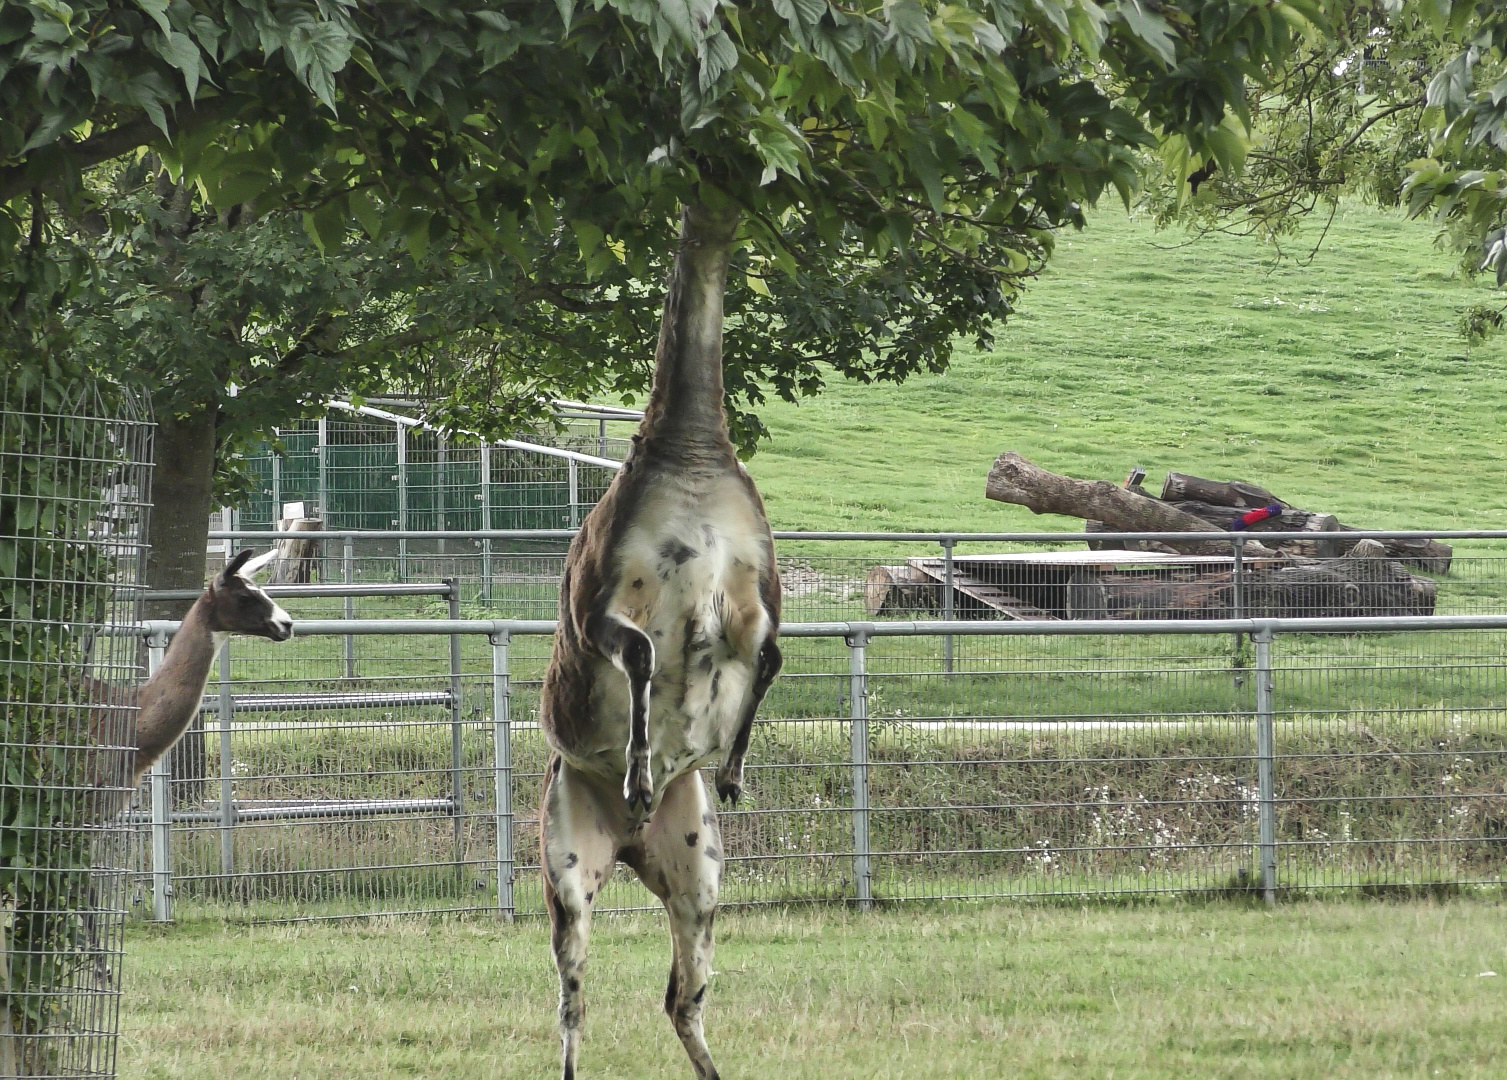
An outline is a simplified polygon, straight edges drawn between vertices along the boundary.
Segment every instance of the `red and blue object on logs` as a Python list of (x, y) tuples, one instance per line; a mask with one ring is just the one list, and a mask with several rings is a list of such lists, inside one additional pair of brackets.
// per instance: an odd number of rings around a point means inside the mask
[(1265, 507), (1253, 510), (1235, 519), (1231, 524), (1231, 531), (1242, 531), (1250, 527), (1273, 517), (1279, 517), (1283, 510), (1283, 505), (1274, 503)]

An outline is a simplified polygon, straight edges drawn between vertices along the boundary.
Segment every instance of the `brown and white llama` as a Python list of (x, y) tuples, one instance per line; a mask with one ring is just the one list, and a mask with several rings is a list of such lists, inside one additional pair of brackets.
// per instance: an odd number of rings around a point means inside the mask
[(127, 797), (119, 792), (134, 789), (151, 766), (180, 739), (199, 711), (215, 655), (226, 638), (234, 633), (284, 642), (293, 635), (293, 618), (248, 576), (270, 559), (270, 553), (253, 560), (249, 548), (234, 556), (189, 609), (170, 644), (156, 673), (140, 688), (122, 688), (94, 682), (94, 699), (109, 706), (96, 712), (95, 739), (102, 746), (125, 746), (124, 732), (131, 712), (117, 706), (136, 706), (134, 749), (115, 756), (101, 771), (99, 786), (117, 789), (117, 794), (107, 800), (106, 817), (122, 808)]
[(718, 1076), (703, 1036), (702, 1015), (713, 948), (713, 924), (723, 857), (717, 817), (699, 770), (720, 760), (715, 784), (720, 798), (737, 803), (754, 714), (782, 663), (777, 637), (781, 596), (772, 540), (762, 501), (730, 442), (723, 408), (722, 297), (739, 215), (695, 206), (682, 216), (680, 248), (668, 283), (652, 393), (628, 459), (571, 544), (561, 583), (559, 627), (543, 688), (541, 724), (553, 752), (545, 778), (541, 812), (542, 862), (560, 985), (559, 1018), (565, 1080), (574, 1078), (584, 1013), (583, 982), (592, 906), (619, 860), (629, 866), (666, 907), (674, 949), (664, 1006), (700, 1080)]

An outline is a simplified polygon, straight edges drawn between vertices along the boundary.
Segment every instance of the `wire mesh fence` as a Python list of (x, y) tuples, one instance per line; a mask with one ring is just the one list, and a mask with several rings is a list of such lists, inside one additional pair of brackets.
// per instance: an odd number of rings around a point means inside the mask
[[(1376, 622), (1135, 621), (786, 624), (786, 665), (756, 725), (740, 806), (722, 811), (725, 903), (890, 902), (995, 897), (1050, 899), (1150, 894), (1235, 895), (1345, 888), (1381, 892), (1500, 886), (1506, 853), (1507, 617)], [(311, 619), (297, 599), (283, 598), (301, 622), (293, 643), (235, 642), (229, 672), (210, 684), (208, 746), (218, 749), (218, 775), (176, 782), (170, 819), (135, 813), (139, 829), (169, 832), (176, 909), (272, 920), (422, 911), (500, 911), (527, 917), (544, 913), (538, 874), (538, 795), (548, 753), (538, 728), (538, 692), (548, 652), (548, 622)], [(649, 892), (620, 874), (598, 900), (598, 910), (654, 906)], [(154, 870), (142, 843), (137, 890), (145, 912)], [(358, 677), (346, 674), (346, 632), (357, 645)]]
[[(331, 529), (406, 530), (548, 529), (575, 527), (605, 491), (617, 462), (625, 458), (630, 440), (608, 432), (607, 421), (565, 421), (563, 430), (530, 434), (528, 443), (462, 444), (408, 417), (378, 409), (350, 406), (325, 418), (274, 429), (268, 446), (249, 455), (243, 463), (253, 482), (249, 501), (235, 516), (243, 528), (272, 528), (281, 517), (284, 504), (301, 503)], [(444, 554), (446, 543), (439, 540), (437, 553), (420, 541), (416, 551)], [(391, 547), (392, 558), (407, 550), (405, 544)]]
[[(776, 532), (787, 619), (798, 621), (923, 618), (981, 620), (1172, 619), (1352, 617), (1507, 613), (1507, 532), (1438, 533), (1453, 538), (1449, 556), (1423, 559), (1408, 552), (1409, 532), (1344, 534), (1339, 555), (1246, 554), (1244, 534), (1204, 534), (1232, 545), (1227, 556), (1127, 549), (1091, 550), (1085, 545), (1112, 542), (1115, 534), (824, 534)], [(571, 530), (567, 528), (436, 532), (329, 529), (320, 541), (313, 579), (324, 582), (387, 583), (456, 579), (476, 614), (516, 618), (552, 618)], [(237, 546), (268, 546), (278, 534), (257, 530), (215, 530), (210, 536)], [(1166, 539), (1188, 534), (1154, 534)]]
[(127, 762), (134, 731), (137, 640), (100, 631), (139, 620), (141, 575), (149, 498), (151, 423), (146, 404), (118, 388), (47, 385), (14, 375), (0, 379), (0, 702), (5, 709), (0, 751), (0, 930), (4, 935), (4, 1003), (0, 1010), (0, 1076), (95, 1077), (114, 1076), (121, 950), (129, 837), (114, 815), (129, 798)]

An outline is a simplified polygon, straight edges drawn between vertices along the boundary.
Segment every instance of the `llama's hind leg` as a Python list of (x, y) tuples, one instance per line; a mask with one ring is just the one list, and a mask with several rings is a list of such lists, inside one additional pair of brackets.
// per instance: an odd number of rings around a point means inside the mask
[(602, 792), (555, 755), (547, 768), (541, 818), (541, 862), (544, 872), (544, 891), (551, 922), (553, 951), (560, 982), (559, 1018), (563, 1080), (573, 1080), (585, 1014), (584, 982), (591, 914), (595, 899), (611, 875), (621, 834), (621, 805), (613, 791)]
[(692, 772), (669, 783), (644, 833), (641, 859), (633, 866), (643, 881), (663, 902), (669, 917), (673, 952), (664, 1006), (689, 1057), (698, 1080), (716, 1080), (718, 1075), (704, 1038), (702, 1018), (713, 951), (713, 927), (723, 856), (721, 838), (714, 809), (699, 773)]

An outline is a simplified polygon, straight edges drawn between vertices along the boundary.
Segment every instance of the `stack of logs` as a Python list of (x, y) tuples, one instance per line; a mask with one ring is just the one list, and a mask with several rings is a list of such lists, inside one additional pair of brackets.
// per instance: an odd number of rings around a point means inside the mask
[[(1124, 484), (1082, 481), (1048, 472), (1009, 452), (995, 461), (986, 490), (988, 498), (1025, 506), (1035, 512), (1083, 517), (1088, 532), (1188, 532), (1188, 541), (1149, 542), (1089, 541), (1102, 560), (1042, 554), (1034, 565), (1024, 556), (972, 556), (953, 567), (954, 611), (963, 618), (1173, 618), (1383, 616), (1433, 614), (1438, 585), (1407, 567), (1441, 575), (1450, 572), (1452, 548), (1427, 539), (1358, 539), (1332, 515), (1299, 510), (1261, 487), (1237, 481), (1222, 483), (1170, 472), (1158, 499), (1139, 486), (1145, 472), (1137, 469)], [(936, 611), (944, 584), (935, 560), (911, 559), (906, 566), (877, 567), (870, 573), (866, 598), (870, 615)], [(1197, 537), (1198, 533), (1246, 531), (1238, 574), (1230, 539)], [(1273, 531), (1312, 534), (1299, 539), (1262, 538)]]

